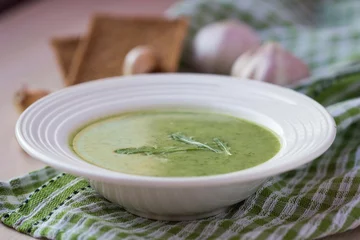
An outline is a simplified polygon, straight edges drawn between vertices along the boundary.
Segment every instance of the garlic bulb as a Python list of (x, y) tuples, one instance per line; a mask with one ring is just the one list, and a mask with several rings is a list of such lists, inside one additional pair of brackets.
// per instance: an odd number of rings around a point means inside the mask
[(231, 66), (239, 55), (252, 48), (260, 46), (260, 40), (253, 29), (252, 29), (247, 25), (236, 20), (227, 20), (227, 21), (210, 24), (202, 28), (196, 35), (192, 43), (192, 63), (197, 70), (210, 73), (230, 74)]
[(129, 75), (145, 73), (149, 73), (153, 71), (154, 71), (158, 64), (158, 60), (156, 56), (155, 51), (152, 47), (146, 46), (138, 46), (129, 51), (125, 57), (123, 67), (123, 74), (125, 75)]
[(267, 43), (255, 50), (251, 50), (239, 56), (233, 65), (231, 73), (232, 76), (251, 79), (268, 82), (280, 85), (287, 85), (292, 84), (299, 80), (303, 79), (309, 76), (310, 74), (308, 66), (301, 60), (289, 52), (284, 49), (277, 43)]
[(39, 99), (49, 94), (50, 92), (45, 90), (39, 89), (28, 89), (27, 86), (23, 86), (20, 90), (15, 93), (14, 100), (15, 105), (20, 113), (22, 112), (33, 103)]

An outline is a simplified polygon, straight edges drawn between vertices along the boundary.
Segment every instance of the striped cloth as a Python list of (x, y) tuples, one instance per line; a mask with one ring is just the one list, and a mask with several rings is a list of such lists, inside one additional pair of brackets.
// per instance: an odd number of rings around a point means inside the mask
[[(360, 64), (350, 64), (345, 61), (350, 55), (349, 46), (344, 46), (344, 35), (340, 33), (337, 47), (341, 46), (341, 50), (330, 49), (331, 51), (321, 53), (327, 57), (320, 58), (321, 52), (311, 46), (307, 48), (310, 43), (320, 46), (324, 38), (318, 30), (306, 28), (316, 35), (317, 42), (307, 41), (300, 47), (301, 40), (297, 40), (294, 51), (310, 63), (315, 63), (321, 66), (329, 66), (328, 56), (333, 54), (336, 63), (344, 63), (321, 72), (317, 66), (313, 66), (314, 76), (292, 88), (311, 97), (324, 105), (336, 120), (338, 132), (334, 143), (329, 150), (316, 160), (298, 169), (274, 177), (261, 186), (259, 190), (243, 202), (228, 208), (226, 212), (203, 220), (178, 222), (155, 221), (137, 217), (127, 212), (120, 206), (110, 203), (95, 192), (85, 179), (66, 174), (49, 167), (0, 184), (0, 214), (2, 222), (18, 231), (38, 238), (55, 239), (262, 239), (313, 239), (352, 229), (360, 225), (360, 79)], [(276, 31), (299, 31), (298, 19), (285, 19), (292, 22), (288, 27), (275, 24), (260, 30), (264, 37)], [(287, 35), (276, 35), (287, 47), (291, 46), (293, 39), (304, 37), (296, 34), (291, 38)], [(172, 14), (183, 12), (183, 8), (178, 5), (171, 9)], [(192, 14), (197, 12), (195, 5), (184, 5)], [(325, 9), (321, 19), (327, 19), (332, 14)], [(313, 58), (306, 58), (310, 48), (314, 50)], [(334, 6), (339, 7), (340, 1), (330, 0), (334, 2)], [(322, 27), (319, 31), (332, 31), (328, 28)], [(352, 50), (360, 53), (359, 45)], [(199, 0), (193, 0), (193, 4), (203, 2)], [(308, 23), (299, 22), (303, 27)], [(245, 16), (250, 19), (247, 11)], [(237, 15), (244, 18), (243, 14)], [(196, 24), (192, 24), (194, 30)]]

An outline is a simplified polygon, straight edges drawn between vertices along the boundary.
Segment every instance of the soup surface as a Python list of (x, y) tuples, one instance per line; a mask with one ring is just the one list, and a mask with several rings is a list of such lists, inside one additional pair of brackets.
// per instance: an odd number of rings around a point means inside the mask
[(237, 171), (256, 166), (270, 159), (279, 151), (280, 145), (278, 138), (270, 131), (254, 123), (228, 115), (206, 112), (184, 111), (152, 110), (126, 113), (98, 120), (87, 125), (75, 133), (71, 141), (71, 145), (75, 153), (87, 162), (110, 170), (137, 175), (170, 177), (199, 176), (222, 174)]

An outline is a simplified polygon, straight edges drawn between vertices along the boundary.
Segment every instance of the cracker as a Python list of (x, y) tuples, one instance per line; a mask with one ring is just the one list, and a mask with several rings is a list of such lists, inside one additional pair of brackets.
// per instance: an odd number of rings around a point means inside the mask
[(51, 40), (51, 44), (55, 53), (59, 67), (63, 76), (65, 84), (69, 86), (69, 82), (67, 80), (67, 79), (69, 72), (70, 66), (71, 66), (74, 54), (81, 41), (80, 37), (65, 37), (63, 38), (54, 38)]
[(140, 45), (148, 45), (154, 47), (157, 51), (159, 63), (159, 71), (164, 72), (176, 72), (178, 67), (184, 39), (188, 28), (188, 22), (184, 18), (174, 19), (168, 19), (161, 17), (128, 17), (130, 16), (115, 17), (103, 15), (98, 15), (93, 18), (87, 38), (80, 44), (75, 53), (68, 77), (70, 84), (75, 84), (92, 80), (109, 77), (122, 75), (124, 58), (129, 51), (133, 48)]

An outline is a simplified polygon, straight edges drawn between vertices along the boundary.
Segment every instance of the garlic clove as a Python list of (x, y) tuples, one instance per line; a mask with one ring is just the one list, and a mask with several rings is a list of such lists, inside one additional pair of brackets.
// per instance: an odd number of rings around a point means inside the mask
[(259, 50), (256, 50), (248, 57), (247, 61), (246, 68), (244, 68), (243, 75), (244, 78), (255, 79), (256, 77), (257, 72), (256, 71), (256, 66), (260, 65), (262, 60), (262, 59), (258, 57), (257, 52)]
[(274, 70), (276, 70), (276, 66), (278, 63), (279, 58), (275, 53), (274, 55), (274, 50), (275, 50), (273, 45), (268, 45), (266, 44), (263, 46), (258, 50), (259, 54), (256, 55), (257, 60), (258, 58), (258, 63), (256, 72), (254, 78), (255, 80), (264, 81), (268, 81), (268, 79), (271, 79), (276, 77), (277, 71)]
[(22, 112), (32, 104), (36, 101), (45, 96), (49, 94), (50, 92), (46, 90), (40, 89), (29, 89), (25, 84), (21, 89), (16, 92), (14, 98), (14, 103), (16, 107), (20, 113)]
[(254, 79), (256, 74), (256, 66), (260, 65), (262, 59), (258, 57), (256, 53), (257, 53), (258, 49), (252, 49), (239, 56), (239, 57), (235, 62), (232, 68), (231, 75), (234, 76), (250, 79)]
[(245, 53), (236, 60), (232, 68), (232, 75), (234, 76), (269, 82), (280, 85), (288, 85), (305, 78), (309, 76), (310, 74), (308, 67), (303, 61), (284, 49), (277, 43), (270, 42), (263, 45), (255, 51)]
[(147, 73), (153, 72), (157, 67), (158, 65), (158, 61), (155, 50), (151, 47), (147, 46), (140, 46), (133, 48), (125, 57), (123, 67), (123, 74), (125, 75), (129, 75)]
[(232, 67), (231, 71), (231, 75), (245, 78), (250, 78), (251, 73), (252, 73), (248, 66), (251, 59), (255, 51), (256, 50), (250, 50), (242, 54), (237, 58)]

